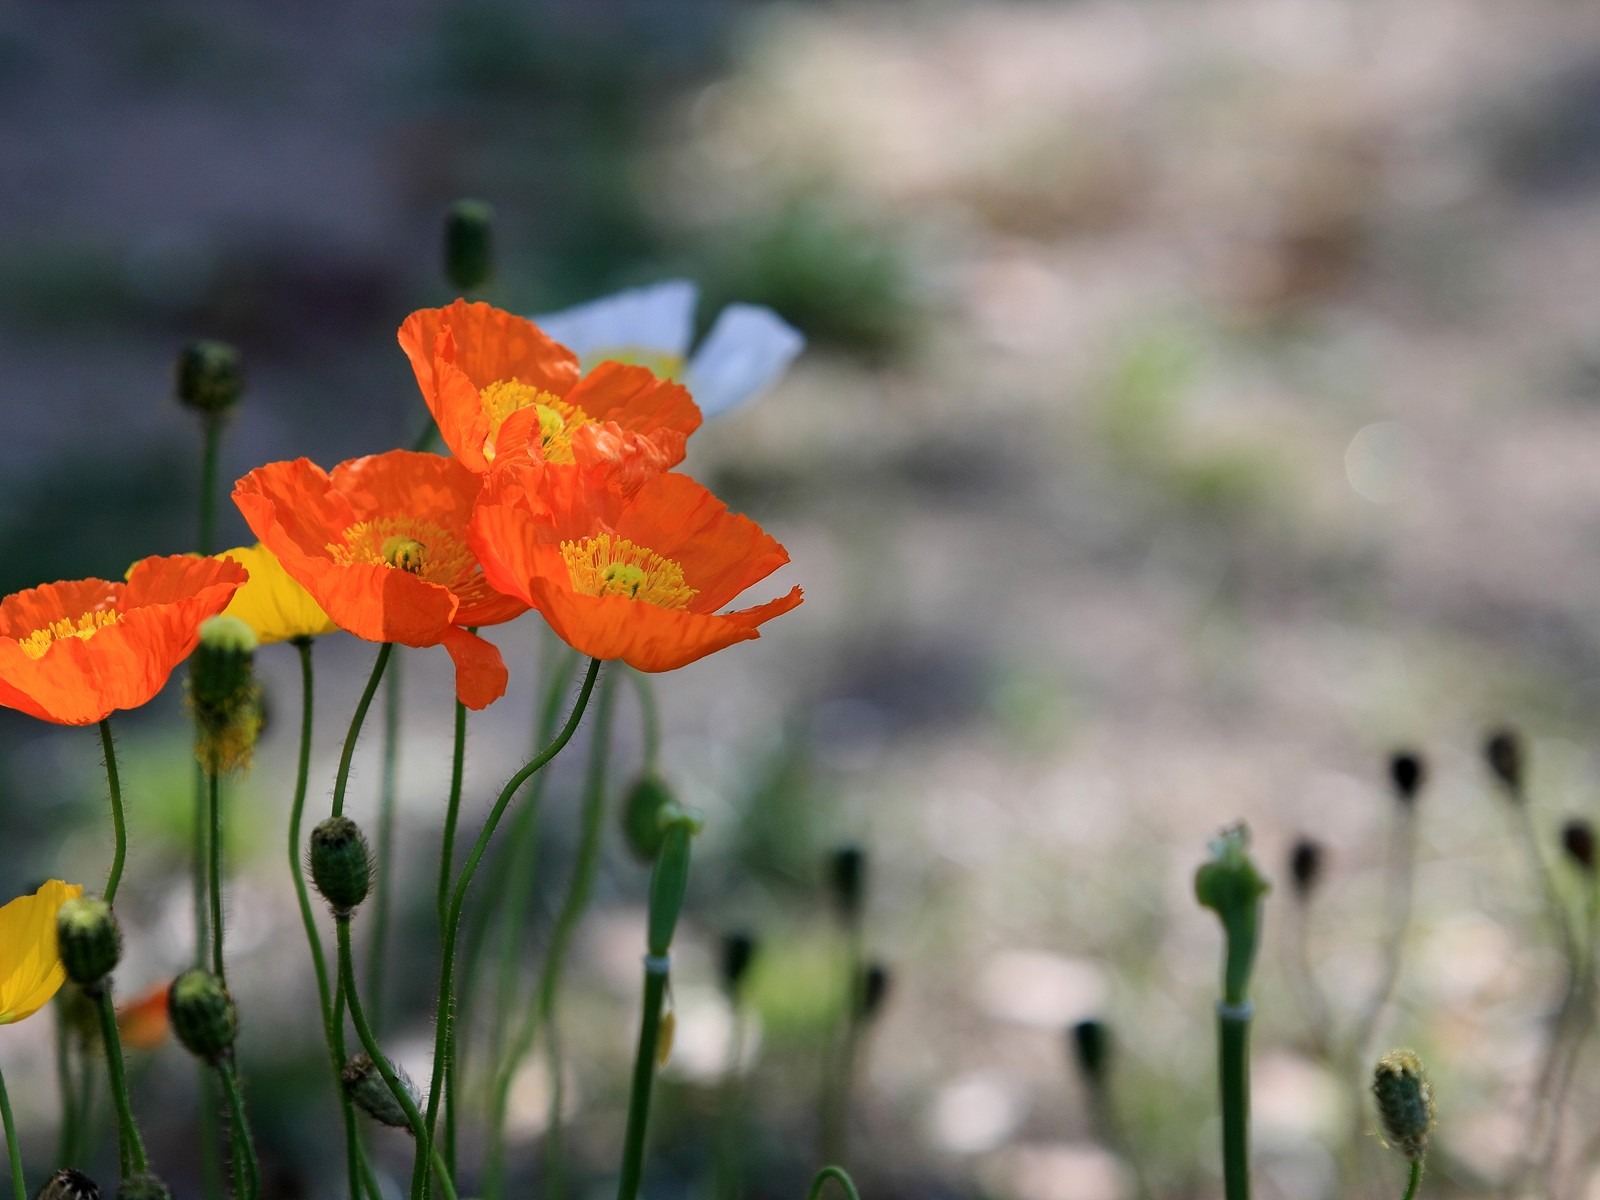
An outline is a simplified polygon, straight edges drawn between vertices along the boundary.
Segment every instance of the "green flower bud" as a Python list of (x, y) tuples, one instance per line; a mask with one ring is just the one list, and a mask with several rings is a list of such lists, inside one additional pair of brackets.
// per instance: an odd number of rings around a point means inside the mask
[[(341, 1073), (343, 1087), (357, 1107), (382, 1124), (411, 1131), (409, 1118), (389, 1087), (373, 1059), (364, 1053), (349, 1059)], [(390, 1066), (415, 1106), (420, 1109), (422, 1101), (419, 1090), (406, 1073), (391, 1062)]]
[(1194, 887), (1198, 903), (1217, 912), (1223, 924), (1226, 942), (1223, 978), (1223, 1000), (1229, 1004), (1243, 1004), (1248, 998), (1248, 987), (1257, 948), (1261, 900), (1271, 886), (1260, 874), (1248, 853), (1249, 835), (1247, 827), (1240, 824), (1225, 830), (1210, 843), (1211, 859), (1197, 870)]
[(1390, 1145), (1412, 1162), (1419, 1162), (1426, 1156), (1429, 1136), (1434, 1126), (1435, 1114), (1432, 1089), (1420, 1060), (1414, 1052), (1402, 1049), (1390, 1051), (1381, 1058), (1374, 1073), (1373, 1090), (1385, 1138)]
[(172, 1200), (172, 1191), (160, 1178), (152, 1174), (138, 1174), (125, 1179), (120, 1186), (115, 1200)]
[(452, 204), (446, 214), (444, 237), (445, 274), (451, 285), (463, 292), (475, 291), (489, 282), (493, 274), (493, 208), (485, 202), (465, 199)]
[(627, 844), (640, 861), (647, 864), (654, 862), (660, 851), (663, 831), (661, 821), (663, 813), (674, 803), (672, 793), (661, 779), (653, 773), (646, 773), (638, 778), (627, 792), (622, 809), (622, 828)]
[(836, 848), (830, 856), (828, 866), (829, 883), (840, 913), (848, 920), (859, 916), (864, 906), (867, 868), (867, 851), (859, 845), (851, 843)]
[(74, 1169), (61, 1169), (44, 1184), (36, 1194), (35, 1200), (99, 1200), (100, 1194), (98, 1187), (89, 1177)]
[(1078, 1022), (1070, 1029), (1070, 1038), (1074, 1061), (1079, 1072), (1090, 1089), (1097, 1091), (1105, 1087), (1108, 1076), (1111, 1040), (1109, 1027), (1103, 1020), (1090, 1018)]
[(217, 341), (202, 340), (189, 343), (179, 354), (176, 365), (176, 382), (177, 398), (184, 406), (206, 414), (221, 414), (233, 408), (242, 392), (244, 384), (242, 367), (238, 351), (230, 345)]
[(219, 979), (203, 968), (191, 968), (177, 977), (169, 988), (168, 998), (170, 1023), (179, 1040), (191, 1053), (208, 1062), (216, 1063), (230, 1051), (238, 1034), (237, 1010), (226, 988)]
[(327, 818), (313, 829), (310, 839), (310, 866), (315, 886), (337, 916), (346, 916), (366, 898), (370, 887), (372, 870), (368, 844), (359, 826), (346, 816)]
[(58, 949), (67, 977), (84, 988), (94, 988), (114, 970), (120, 960), (121, 938), (119, 925), (110, 905), (100, 898), (83, 896), (68, 900), (58, 909), (56, 921)]
[(196, 716), (196, 757), (209, 772), (219, 773), (249, 765), (262, 723), (261, 689), (256, 681), (253, 666), (258, 637), (247, 623), (235, 617), (220, 615), (208, 619), (200, 626), (200, 639), (190, 660), (189, 703)]

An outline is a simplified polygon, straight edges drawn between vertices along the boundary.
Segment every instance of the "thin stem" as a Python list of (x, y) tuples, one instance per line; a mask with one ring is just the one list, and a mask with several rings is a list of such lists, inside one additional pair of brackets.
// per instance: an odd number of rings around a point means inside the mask
[(78, 1102), (71, 1060), (72, 1038), (66, 1015), (63, 994), (59, 992), (52, 1007), (55, 1039), (55, 1062), (61, 1113), (56, 1158), (60, 1166), (71, 1166), (77, 1159), (77, 1141), (79, 1125)]
[(198, 552), (202, 555), (209, 555), (213, 550), (219, 452), (223, 421), (222, 414), (214, 413), (203, 416), (203, 445), (201, 478), (198, 511)]
[(419, 1160), (432, 1163), (446, 1200), (457, 1200), (455, 1189), (449, 1173), (426, 1139), (426, 1129), (422, 1116), (408, 1090), (400, 1081), (367, 1022), (355, 984), (349, 916), (341, 916), (335, 920), (338, 948), (339, 972), (349, 1004), (351, 1017), (363, 1046), (406, 1116), (417, 1142)]
[(845, 1191), (849, 1200), (860, 1200), (859, 1194), (849, 1174), (841, 1167), (830, 1165), (820, 1169), (814, 1177), (807, 1194), (807, 1200), (818, 1200), (827, 1181), (831, 1179), (837, 1182)]
[(658, 760), (661, 736), (659, 712), (654, 693), (653, 681), (643, 672), (630, 669), (625, 673), (634, 685), (639, 700), (644, 737), (644, 761), (646, 768), (653, 768)]
[[(429, 1091), (426, 1138), (419, 1150), (418, 1169), (422, 1166), (422, 1155), (432, 1151), (444, 1074), (453, 1027), (452, 992), (455, 954), (461, 915), (466, 895), (478, 866), (507, 807), (522, 784), (557, 755), (573, 737), (586, 709), (601, 667), (601, 659), (592, 659), (567, 722), (553, 741), (510, 779), (500, 793), (456, 881), (448, 914), (441, 964), (433, 1069)], [(412, 1185), (413, 1200), (419, 1200), (424, 1191), (425, 1171), (414, 1170)]]
[(2, 1075), (0, 1075), (0, 1119), (3, 1123), (12, 1178), (15, 1200), (28, 1200), (26, 1185), (11, 1104)]
[[(451, 780), (441, 847), (439, 876), (437, 892), (437, 913), (442, 941), (448, 916), (449, 885), (452, 872), (454, 848), (462, 795), (467, 716), (467, 707), (458, 699), (455, 706), (454, 733)], [(458, 1066), (455, 1049), (456, 1035), (453, 1027), (446, 1049), (443, 1106), (445, 1132), (442, 1158), (453, 1172), (455, 1164)]]
[(395, 644), (386, 642), (381, 644), (371, 674), (354, 712), (341, 754), (336, 778), (332, 804), (332, 816), (343, 816), (344, 803), (354, 751), (363, 724), (378, 686)]
[(368, 992), (372, 999), (370, 1016), (375, 1030), (381, 1035), (384, 1026), (385, 982), (385, 964), (390, 922), (391, 900), (391, 866), (393, 862), (397, 795), (403, 657), (392, 662), (384, 684), (385, 693), (382, 756), (377, 825), (373, 854), (374, 870), (366, 975)]
[(641, 1024), (631, 1086), (621, 1174), (617, 1200), (637, 1200), (641, 1179), (650, 1100), (658, 1053), (662, 1008), (668, 980), (668, 969), (663, 961), (647, 959), (646, 963)]
[(127, 840), (125, 820), (120, 783), (113, 741), (108, 718), (99, 721), (99, 728), (105, 760), (113, 823), (115, 843), (114, 855), (104, 893), (104, 900), (109, 904), (113, 904), (123, 871), (126, 856)]
[(1403, 964), (1405, 940), (1409, 929), (1413, 901), (1417, 838), (1417, 825), (1414, 808), (1403, 805), (1398, 813), (1391, 861), (1388, 910), (1391, 918), (1384, 945), (1382, 974), (1363, 1010), (1352, 1039), (1350, 1061), (1353, 1076), (1359, 1078), (1365, 1071), (1372, 1041), (1382, 1014), (1393, 994)]
[(98, 1127), (95, 1117), (96, 1107), (94, 1057), (89, 1051), (87, 1040), (79, 1040), (79, 1063), (77, 1093), (78, 1097), (79, 1129), (74, 1141), (74, 1159), (81, 1154), (85, 1162), (94, 1151), (94, 1132)]
[(742, 1193), (744, 1169), (741, 1136), (745, 1124), (743, 1063), (748, 1024), (742, 1001), (736, 992), (730, 997), (732, 1028), (728, 1060), (718, 1091), (717, 1138), (714, 1156), (713, 1200), (737, 1200)]
[(196, 760), (193, 768), (192, 871), (192, 887), (195, 924), (195, 942), (194, 963), (198, 968), (205, 965), (210, 945), (210, 927), (208, 881), (209, 842), (208, 825), (208, 807), (205, 771)]
[(1219, 1056), (1219, 1075), (1222, 1112), (1222, 1144), (1225, 1192), (1226, 1200), (1249, 1200), (1249, 1038), (1252, 1009), (1248, 1001), (1218, 1004)]
[(112, 1000), (108, 989), (101, 987), (94, 998), (98, 1010), (109, 1082), (118, 1117), (119, 1144), (126, 1156), (131, 1173), (140, 1174), (147, 1172), (148, 1162), (144, 1146), (132, 1110), (127, 1084), (123, 1054)]
[(864, 930), (860, 909), (853, 909), (845, 915), (845, 983), (842, 1021), (835, 1029), (832, 1052), (825, 1061), (821, 1129), (820, 1157), (824, 1162), (843, 1163), (846, 1158), (856, 1052), (858, 1046), (867, 968)]
[(236, 1072), (230, 1059), (224, 1058), (217, 1063), (217, 1072), (228, 1100), (233, 1128), (232, 1141), (234, 1156), (234, 1185), (236, 1195), (243, 1200), (256, 1200), (260, 1191), (260, 1175), (259, 1166)]
[(209, 855), (210, 859), (209, 880), (211, 924), (211, 948), (212, 970), (219, 980), (226, 984), (224, 957), (224, 927), (222, 897), (223, 853), (219, 776), (216, 772), (207, 770), (207, 799), (210, 822), (209, 841)]
[(1420, 1158), (1411, 1162), (1407, 1187), (1401, 1200), (1415, 1200), (1423, 1173), (1423, 1162)]

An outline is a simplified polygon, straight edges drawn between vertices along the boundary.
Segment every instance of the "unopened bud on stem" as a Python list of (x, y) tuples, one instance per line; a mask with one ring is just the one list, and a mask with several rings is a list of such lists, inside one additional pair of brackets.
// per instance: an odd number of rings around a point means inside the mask
[(1398, 800), (1407, 807), (1412, 806), (1426, 781), (1427, 775), (1426, 763), (1420, 754), (1410, 751), (1398, 751), (1391, 756), (1389, 762), (1389, 772)]
[(483, 287), (493, 277), (493, 232), (494, 210), (488, 203), (464, 198), (452, 204), (446, 214), (444, 238), (445, 273), (451, 284), (460, 291), (471, 292)]
[(40, 1189), (34, 1200), (99, 1200), (100, 1192), (93, 1180), (79, 1171), (72, 1169), (63, 1169), (56, 1172)]
[(1490, 734), (1484, 742), (1484, 757), (1493, 774), (1511, 799), (1520, 801), (1523, 794), (1525, 766), (1525, 757), (1522, 739), (1515, 729), (1503, 728)]
[(217, 1063), (230, 1051), (237, 1036), (238, 1024), (237, 1010), (226, 988), (218, 978), (203, 968), (190, 968), (173, 981), (168, 994), (169, 1020), (178, 1039), (191, 1053), (210, 1063)]
[(1077, 1022), (1070, 1028), (1070, 1043), (1075, 1064), (1085, 1082), (1091, 1090), (1098, 1091), (1104, 1088), (1109, 1074), (1110, 1040), (1110, 1029), (1103, 1020), (1091, 1018)]
[(202, 340), (190, 343), (180, 352), (176, 366), (176, 396), (184, 406), (208, 415), (225, 413), (236, 405), (245, 384), (239, 352), (230, 345), (217, 341)]
[(101, 898), (82, 896), (65, 901), (58, 911), (56, 922), (58, 949), (64, 970), (71, 981), (85, 988), (95, 988), (114, 970), (120, 960), (121, 950), (120, 927), (110, 905)]
[(313, 881), (320, 894), (326, 899), (336, 916), (346, 916), (365, 899), (370, 888), (372, 867), (368, 845), (360, 828), (349, 817), (329, 817), (315, 827), (310, 838), (310, 862)]
[(1570, 860), (1587, 874), (1594, 874), (1596, 867), (1596, 836), (1592, 823), (1585, 818), (1573, 818), (1564, 825), (1561, 836), (1563, 849)]
[[(349, 1059), (340, 1075), (346, 1092), (357, 1107), (382, 1124), (411, 1131), (409, 1117), (390, 1089), (374, 1060), (369, 1055), (361, 1054)], [(422, 1103), (420, 1093), (415, 1084), (403, 1070), (391, 1062), (389, 1065), (415, 1106), (420, 1108)]]
[(1320, 880), (1323, 860), (1323, 847), (1319, 842), (1308, 837), (1302, 837), (1296, 841), (1291, 849), (1289, 865), (1291, 878), (1296, 898), (1303, 902), (1308, 900)]
[(1401, 1049), (1391, 1051), (1380, 1058), (1374, 1074), (1373, 1089), (1385, 1140), (1411, 1162), (1420, 1162), (1427, 1154), (1429, 1137), (1434, 1125), (1434, 1105), (1432, 1089), (1419, 1058), (1413, 1051)]

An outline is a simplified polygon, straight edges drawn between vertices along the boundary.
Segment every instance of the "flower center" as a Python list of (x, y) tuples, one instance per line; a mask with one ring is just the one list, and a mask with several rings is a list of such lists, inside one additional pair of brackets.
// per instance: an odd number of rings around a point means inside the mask
[(567, 464), (575, 462), (570, 439), (571, 431), (591, 420), (584, 411), (551, 393), (514, 380), (502, 380), (490, 384), (481, 390), (481, 403), (491, 425), (483, 449), (485, 459), (492, 462), (495, 455), (494, 442), (503, 423), (514, 412), (531, 407), (537, 410), (543, 456), (549, 462)]
[(428, 582), (455, 589), (472, 569), (474, 560), (464, 545), (444, 529), (427, 522), (405, 517), (389, 517), (353, 524), (343, 532), (342, 543), (329, 543), (327, 549), (333, 560), (343, 566), (358, 564), (383, 565), (416, 575)]
[(620, 596), (669, 609), (685, 609), (698, 590), (687, 586), (681, 565), (631, 541), (605, 533), (581, 540), (562, 542), (560, 546), (574, 589), (582, 594), (594, 596)]
[(70, 637), (86, 640), (101, 630), (115, 624), (121, 615), (115, 610), (97, 610), (84, 613), (75, 619), (67, 618), (58, 619), (18, 640), (25, 654), (34, 659), (42, 657), (57, 640)]

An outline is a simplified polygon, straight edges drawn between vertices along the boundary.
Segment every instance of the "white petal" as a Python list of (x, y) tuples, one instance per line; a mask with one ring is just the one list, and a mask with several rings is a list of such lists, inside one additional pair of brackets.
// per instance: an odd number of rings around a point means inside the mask
[(554, 313), (531, 318), (550, 337), (577, 353), (587, 369), (607, 351), (649, 351), (681, 359), (686, 355), (691, 341), (694, 313), (698, 291), (695, 284), (686, 280), (670, 280), (639, 288), (627, 290)]
[(752, 400), (778, 380), (805, 345), (805, 338), (770, 309), (737, 303), (724, 309), (692, 358), (683, 381), (707, 419)]

